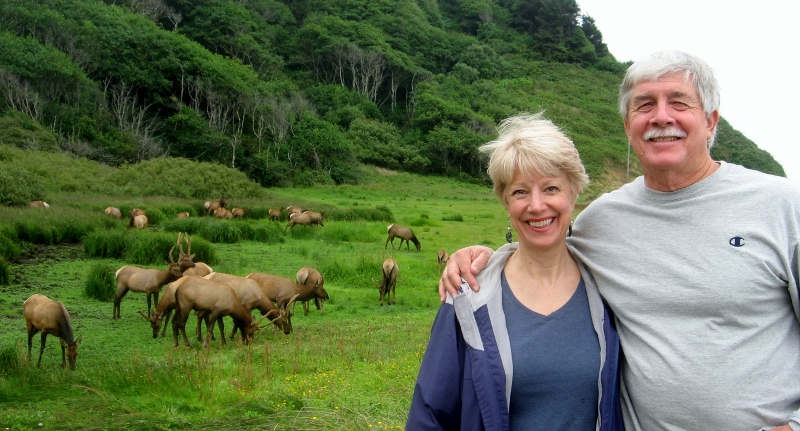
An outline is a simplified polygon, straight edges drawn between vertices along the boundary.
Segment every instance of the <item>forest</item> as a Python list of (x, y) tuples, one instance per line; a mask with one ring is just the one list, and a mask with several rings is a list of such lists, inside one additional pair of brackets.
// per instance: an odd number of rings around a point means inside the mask
[[(576, 142), (593, 183), (590, 196), (619, 185), (637, 173), (615, 104), (617, 87), (627, 65), (613, 58), (591, 16), (583, 14), (574, 0), (7, 0), (0, 5), (0, 143), (27, 149), (67, 153), (117, 168), (165, 156), (218, 164), (238, 170), (263, 187), (299, 187), (324, 184), (359, 184), (365, 165), (477, 183), (485, 182), (484, 163), (475, 148), (492, 138), (498, 121), (515, 113), (543, 111)], [(785, 175), (781, 166), (769, 155), (723, 120), (713, 156), (777, 175)]]

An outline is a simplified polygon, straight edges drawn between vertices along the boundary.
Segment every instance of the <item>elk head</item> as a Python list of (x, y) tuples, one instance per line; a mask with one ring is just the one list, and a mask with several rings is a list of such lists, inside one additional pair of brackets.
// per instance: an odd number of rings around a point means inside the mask
[[(194, 262), (193, 263), (194, 254), (191, 254), (191, 239), (188, 234), (184, 233), (183, 234), (179, 233), (176, 241), (179, 248), (179, 257), (178, 262), (181, 272), (185, 272), (187, 270), (196, 266)], [(184, 252), (181, 239), (182, 235), (184, 235), (187, 243), (187, 250), (188, 251)]]

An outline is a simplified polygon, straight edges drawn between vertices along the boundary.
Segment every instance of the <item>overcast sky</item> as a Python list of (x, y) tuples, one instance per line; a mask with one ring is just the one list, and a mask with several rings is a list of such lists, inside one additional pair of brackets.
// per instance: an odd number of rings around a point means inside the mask
[(792, 127), (800, 126), (800, 111), (793, 104), (800, 100), (800, 92), (796, 68), (799, 38), (793, 26), (800, 15), (800, 2), (788, 0), (766, 0), (742, 3), (718, 0), (673, 0), (669, 2), (659, 2), (648, 0), (577, 0), (583, 14), (593, 17), (610, 51), (618, 61), (635, 60), (652, 52), (665, 49), (678, 49), (703, 58), (714, 70), (721, 87), (720, 113), (732, 126), (769, 153), (783, 166), (788, 178), (800, 184), (800, 142), (790, 131)]

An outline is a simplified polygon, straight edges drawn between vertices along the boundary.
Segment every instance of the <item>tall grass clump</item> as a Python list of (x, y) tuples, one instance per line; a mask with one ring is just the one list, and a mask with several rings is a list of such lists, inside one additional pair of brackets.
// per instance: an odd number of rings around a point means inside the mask
[(0, 375), (5, 376), (9, 376), (13, 374), (17, 371), (21, 364), (20, 351), (17, 345), (7, 345), (0, 347)]
[(0, 162), (0, 204), (12, 206), (22, 206), (33, 200), (42, 200), (44, 196), (44, 191), (38, 178), (28, 171), (12, 165)]
[(85, 294), (89, 297), (102, 301), (107, 302), (114, 298), (116, 291), (115, 269), (106, 264), (101, 263), (93, 266), (88, 274), (84, 290)]
[(65, 207), (55, 207), (51, 205), (50, 209), (30, 208), (25, 208), (9, 213), (10, 219), (6, 219), (14, 228), (18, 239), (36, 244), (45, 244), (49, 245), (65, 243), (80, 243), (86, 235), (96, 229), (105, 215), (97, 214)]
[(132, 264), (153, 265), (162, 264), (166, 262), (170, 262), (170, 250), (175, 247), (172, 257), (177, 261), (178, 253), (178, 248), (176, 242), (177, 237), (170, 234), (135, 231), (128, 234), (128, 243), (125, 252), (124, 259)]
[(378, 206), (374, 208), (359, 208), (337, 209), (333, 209), (325, 212), (325, 219), (333, 221), (370, 221), (393, 222), (395, 221), (391, 210), (385, 206)]
[(464, 220), (463, 216), (460, 214), (454, 214), (452, 215), (446, 215), (442, 217), (443, 222), (444, 221), (448, 221), (463, 222)]
[(125, 254), (128, 234), (124, 231), (120, 230), (107, 230), (103, 231), (96, 231), (89, 234), (85, 237), (83, 243), (84, 247), (84, 251), (89, 258), (113, 258), (120, 259)]

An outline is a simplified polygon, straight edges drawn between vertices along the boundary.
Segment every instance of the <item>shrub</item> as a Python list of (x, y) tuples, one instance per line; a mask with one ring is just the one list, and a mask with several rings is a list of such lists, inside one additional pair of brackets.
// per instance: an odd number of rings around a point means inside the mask
[(91, 298), (106, 302), (110, 301), (114, 298), (116, 291), (115, 269), (106, 264), (97, 264), (91, 268), (84, 289), (86, 295)]
[(442, 219), (444, 221), (452, 221), (463, 222), (464, 220), (462, 215), (460, 214), (454, 214), (456, 215), (451, 215), (443, 216)]
[(390, 209), (385, 206), (379, 206), (373, 209), (368, 208), (333, 209), (325, 212), (325, 220), (338, 221), (377, 221), (393, 223), (394, 222), (394, 218)]
[(126, 232), (118, 230), (113, 231), (96, 231), (86, 236), (83, 242), (84, 247), (84, 251), (89, 258), (110, 258), (121, 259), (125, 253), (127, 236)]

